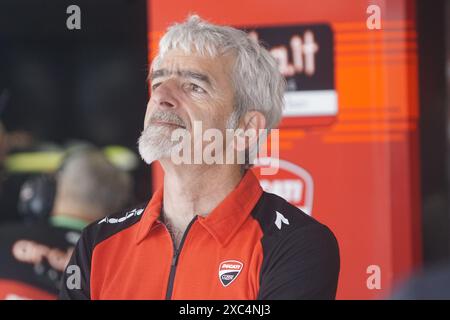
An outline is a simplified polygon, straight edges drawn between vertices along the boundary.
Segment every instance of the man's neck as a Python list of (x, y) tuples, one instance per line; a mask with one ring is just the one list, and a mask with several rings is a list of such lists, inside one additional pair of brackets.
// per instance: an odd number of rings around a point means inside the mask
[(202, 166), (198, 165), (176, 166), (171, 163), (161, 162), (165, 172), (164, 181), (163, 204), (163, 211), (165, 220), (174, 228), (179, 232), (184, 233), (189, 223), (196, 215), (205, 216), (209, 214), (228, 194), (234, 190), (242, 178), (239, 166), (233, 165)]

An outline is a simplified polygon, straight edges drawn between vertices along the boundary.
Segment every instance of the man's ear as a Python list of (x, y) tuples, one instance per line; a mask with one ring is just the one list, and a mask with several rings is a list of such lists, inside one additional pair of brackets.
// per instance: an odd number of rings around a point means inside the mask
[(261, 112), (257, 111), (249, 111), (242, 117), (239, 128), (242, 130), (237, 137), (237, 142), (234, 146), (237, 151), (242, 151), (246, 149), (251, 149), (252, 146), (258, 143), (258, 139), (260, 131), (266, 128), (266, 118)]

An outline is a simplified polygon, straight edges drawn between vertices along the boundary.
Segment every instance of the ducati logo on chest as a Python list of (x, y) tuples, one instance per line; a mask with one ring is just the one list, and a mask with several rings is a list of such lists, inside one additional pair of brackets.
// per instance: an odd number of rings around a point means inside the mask
[(238, 276), (242, 270), (243, 268), (243, 263), (239, 261), (235, 260), (227, 260), (222, 262), (221, 262), (219, 266), (219, 279), (223, 286), (226, 287), (230, 285)]

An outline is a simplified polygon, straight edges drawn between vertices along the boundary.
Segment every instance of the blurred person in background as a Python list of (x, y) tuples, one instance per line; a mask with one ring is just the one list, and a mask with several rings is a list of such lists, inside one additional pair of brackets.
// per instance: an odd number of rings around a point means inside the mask
[(391, 299), (396, 300), (450, 300), (450, 264), (448, 261), (436, 264), (423, 270), (417, 271), (409, 278), (398, 284), (392, 294)]
[(132, 182), (129, 175), (112, 164), (101, 151), (91, 148), (85, 148), (68, 153), (54, 177), (54, 187), (51, 178), (37, 180), (23, 187), (21, 196), (22, 206), (27, 208), (31, 211), (46, 208), (51, 208), (50, 218), (45, 221), (39, 221), (33, 224), (8, 224), (0, 227), (0, 299), (55, 299), (58, 293), (61, 275), (84, 226), (103, 217), (108, 213), (121, 210), (130, 202), (132, 187)]

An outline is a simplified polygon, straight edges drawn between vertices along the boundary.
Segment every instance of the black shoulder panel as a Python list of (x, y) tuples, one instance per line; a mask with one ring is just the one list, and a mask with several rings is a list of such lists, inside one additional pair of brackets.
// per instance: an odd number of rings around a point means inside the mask
[(336, 293), (340, 264), (338, 243), (330, 229), (305, 213), (282, 198), (273, 194), (264, 193), (251, 214), (260, 224), (263, 234), (261, 241), (263, 252), (263, 260), (260, 272), (260, 290), (257, 299), (334, 299)]

